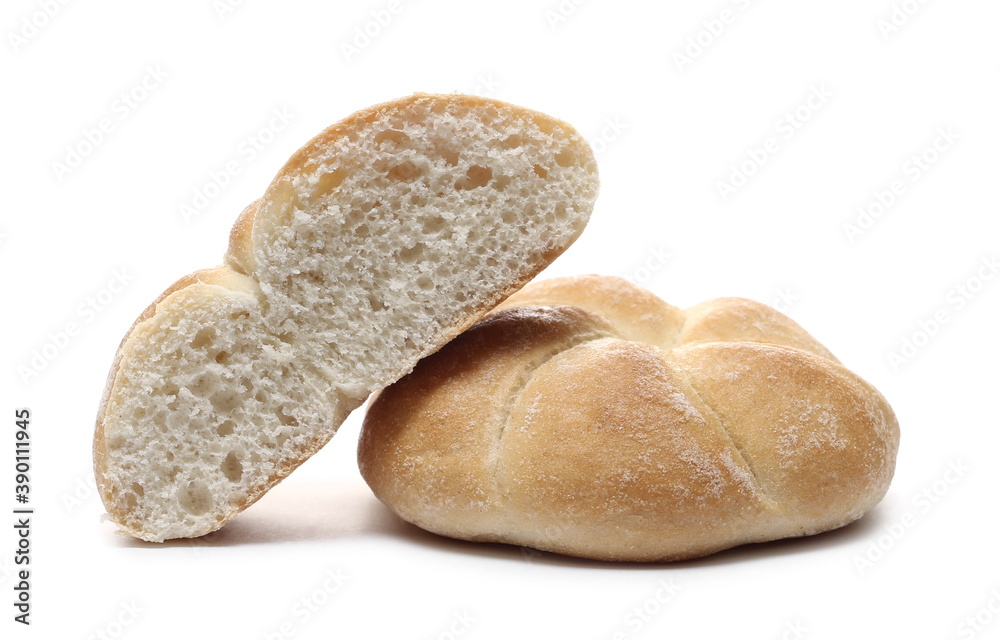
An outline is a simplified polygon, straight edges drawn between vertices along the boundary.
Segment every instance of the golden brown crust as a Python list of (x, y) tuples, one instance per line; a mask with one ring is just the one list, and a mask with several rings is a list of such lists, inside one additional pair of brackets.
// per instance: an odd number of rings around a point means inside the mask
[(253, 250), (252, 232), (259, 201), (255, 200), (244, 209), (238, 217), (231, 230), (228, 249), (224, 258), (225, 264), (237, 272), (243, 274), (249, 274), (254, 272), (256, 265)]
[[(372, 454), (358, 457), (363, 472), (384, 479), (387, 501), (405, 505), (405, 495), (411, 491), (409, 475), (399, 465), (420, 465), (428, 494), (448, 497), (444, 506), (449, 518), (468, 519), (469, 527), (484, 519), (499, 522), (503, 514), (484, 511), (486, 505), (498, 504), (498, 487), (479, 480), (490, 475), (495, 461), (494, 439), (483, 437), (482, 430), (502, 430), (501, 418), (508, 409), (510, 389), (522, 386), (533, 365), (541, 365), (567, 346), (611, 335), (611, 329), (602, 319), (576, 308), (518, 309), (489, 316), (464, 333), (458, 341), (462, 344), (447, 357), (431, 356), (420, 361), (412, 373), (389, 388), (393, 401), (372, 400), (367, 419), (379, 427), (365, 430), (360, 448)], [(427, 418), (420, 428), (412, 428), (408, 413), (395, 410), (401, 406), (419, 408), (419, 414)], [(405, 441), (422, 452), (404, 460), (391, 450)], [(467, 380), (489, 380), (487, 385), (468, 385)], [(419, 517), (419, 511), (407, 512), (409, 521)]]
[(676, 350), (672, 359), (682, 365), (697, 393), (732, 434), (765, 494), (780, 502), (788, 518), (798, 519), (803, 528), (833, 528), (842, 524), (847, 513), (853, 521), (878, 501), (871, 491), (872, 486), (888, 487), (895, 455), (895, 420), (889, 407), (877, 390), (841, 365), (802, 350), (750, 342), (714, 342)]
[(595, 559), (647, 561), (697, 557), (740, 544), (808, 534), (835, 528), (858, 518), (880, 500), (892, 477), (899, 429), (890, 407), (875, 389), (828, 356), (828, 352), (792, 321), (758, 302), (723, 298), (681, 312), (624, 280), (596, 276), (552, 280), (530, 285), (370, 402), (357, 453), (363, 475), (377, 496), (404, 519), (445, 536), (518, 544)]
[(588, 309), (600, 315), (615, 325), (618, 332), (623, 338), (661, 345), (670, 345), (675, 341), (685, 322), (684, 312), (668, 304), (648, 291), (639, 287), (621, 285), (621, 279), (596, 275), (584, 275), (540, 281), (512, 296), (496, 307), (495, 311), (523, 306), (568, 305)]
[(741, 341), (746, 342), (757, 342), (787, 346), (803, 350), (837, 363), (836, 359), (827, 349), (787, 316), (768, 306), (755, 301), (739, 298), (719, 298), (695, 305), (685, 311), (686, 321), (682, 331), (676, 339), (680, 343), (725, 342)]

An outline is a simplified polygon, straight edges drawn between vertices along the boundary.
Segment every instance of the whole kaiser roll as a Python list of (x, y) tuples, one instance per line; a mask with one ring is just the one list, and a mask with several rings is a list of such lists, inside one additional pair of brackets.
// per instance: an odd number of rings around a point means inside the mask
[(622, 561), (671, 561), (702, 556), (737, 545), (813, 534), (844, 526), (865, 514), (884, 496), (893, 474), (899, 438), (897, 418), (879, 391), (847, 369), (795, 322), (764, 304), (737, 298), (716, 299), (682, 311), (623, 279), (586, 275), (531, 284), (378, 395), (369, 406), (358, 449), (361, 472), (378, 498), (403, 519), (438, 534), (467, 540), (509, 543), (586, 558)]

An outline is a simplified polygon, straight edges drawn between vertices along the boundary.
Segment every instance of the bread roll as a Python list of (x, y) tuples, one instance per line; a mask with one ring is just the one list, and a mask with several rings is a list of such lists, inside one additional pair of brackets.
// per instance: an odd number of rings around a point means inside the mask
[(741, 544), (813, 534), (840, 527), (862, 516), (882, 498), (893, 474), (898, 438), (897, 418), (877, 390), (847, 369), (791, 319), (762, 304), (738, 298), (716, 299), (683, 311), (618, 277), (586, 276), (545, 281), (529, 285), (371, 401), (357, 452), (362, 474), (378, 498), (402, 518), (434, 533), (468, 540), (502, 542), (588, 558), (623, 561), (668, 561), (698, 557)]
[(187, 276), (171, 287), (141, 315), (119, 346), (97, 421), (94, 448), (97, 483), (110, 519), (126, 533), (149, 541), (198, 536), (219, 529), (329, 441), (348, 413), (361, 404), (370, 392), (394, 381), (537, 274), (576, 239), (588, 220), (598, 189), (597, 168), (590, 147), (569, 125), (542, 114), (494, 100), (458, 95), (416, 95), (363, 110), (323, 131), (292, 156), (259, 199), (235, 223), (224, 265)]

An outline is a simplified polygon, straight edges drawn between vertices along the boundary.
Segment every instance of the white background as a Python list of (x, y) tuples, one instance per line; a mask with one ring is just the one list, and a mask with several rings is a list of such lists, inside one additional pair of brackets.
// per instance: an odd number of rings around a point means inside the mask
[[(727, 0), (661, 3), (399, 0), (344, 3), (248, 0), (231, 7), (209, 0), (162, 3), (5, 1), (1, 13), (3, 211), (0, 217), (3, 360), (0, 505), (13, 507), (13, 411), (20, 406), (33, 410), (32, 627), (13, 624), (13, 516), (4, 516), (0, 547), (2, 637), (465, 638), (657, 638), (661, 637), (822, 638), (994, 638), (1000, 636), (1000, 556), (997, 540), (997, 371), (1000, 280), (989, 265), (1000, 253), (996, 176), (1000, 104), (1000, 6), (994, 2)], [(859, 523), (829, 534), (732, 550), (703, 560), (665, 565), (607, 564), (437, 538), (394, 519), (363, 484), (354, 459), (360, 412), (352, 416), (332, 443), (236, 521), (205, 540), (147, 545), (114, 534), (93, 488), (90, 451), (93, 423), (112, 356), (123, 333), (148, 302), (182, 274), (219, 263), (232, 222), (296, 148), (321, 129), (360, 108), (416, 91), (481, 93), (547, 112), (576, 125), (597, 150), (603, 186), (591, 223), (581, 239), (542, 276), (603, 273), (633, 277), (678, 307), (725, 294), (754, 298), (783, 309), (886, 395), (898, 414), (902, 435), (896, 477), (884, 501)], [(184, 209), (233, 161), (239, 172), (185, 220)], [(88, 149), (86, 133), (106, 119), (108, 132)], [(69, 163), (70, 148), (83, 156), (67, 173), (54, 163)], [(250, 136), (268, 140), (250, 157)], [(275, 109), (292, 114), (287, 125), (272, 118)], [(32, 369), (36, 351), (55, 355)], [(71, 322), (78, 328), (68, 341), (58, 338)], [(117, 272), (128, 284), (107, 288)]]

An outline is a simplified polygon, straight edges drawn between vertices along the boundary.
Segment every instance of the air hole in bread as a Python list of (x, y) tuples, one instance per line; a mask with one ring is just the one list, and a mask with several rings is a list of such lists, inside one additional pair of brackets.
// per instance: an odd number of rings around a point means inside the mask
[(370, 307), (373, 311), (381, 311), (386, 309), (385, 305), (373, 295), (369, 294), (368, 299)]
[(317, 199), (327, 195), (342, 184), (344, 180), (348, 175), (346, 170), (338, 168), (333, 171), (321, 175), (317, 184), (313, 199)]
[(435, 289), (434, 281), (428, 276), (424, 275), (417, 278), (417, 286), (423, 291), (431, 291)]
[[(364, 207), (365, 203), (359, 205), (355, 205), (345, 213), (345, 227), (352, 227), (361, 223), (365, 219), (361, 209)], [(368, 210), (371, 210), (371, 203), (368, 203)]]
[(220, 423), (216, 429), (216, 433), (220, 436), (225, 436), (230, 435), (234, 432), (235, 428), (235, 424), (231, 419), (227, 419)]
[(411, 161), (407, 160), (391, 168), (388, 173), (388, 177), (395, 180), (404, 181), (408, 181), (418, 177), (421, 175), (421, 171), (419, 167)]
[(196, 516), (205, 514), (213, 507), (214, 501), (208, 484), (201, 480), (194, 480), (179, 488), (177, 494), (177, 500), (182, 509), (188, 513)]
[(464, 176), (455, 181), (455, 188), (458, 190), (470, 190), (481, 187), (486, 186), (492, 178), (492, 168), (476, 165), (471, 165)]
[(532, 166), (535, 174), (542, 178), (547, 177), (548, 171), (540, 165), (536, 164)]
[(227, 479), (231, 482), (237, 482), (242, 478), (243, 472), (243, 467), (241, 461), (234, 451), (230, 451), (222, 462), (221, 470)]
[(521, 136), (517, 134), (512, 134), (507, 137), (501, 142), (501, 146), (506, 149), (511, 149), (519, 147), (523, 144), (523, 140)]
[(192, 348), (197, 349), (202, 349), (210, 344), (215, 340), (216, 336), (214, 328), (206, 327), (198, 331), (191, 343)]
[(501, 191), (505, 189), (510, 183), (512, 179), (510, 176), (503, 175), (499, 175), (491, 182), (491, 186), (495, 189)]
[(381, 131), (374, 136), (374, 142), (381, 145), (381, 144), (387, 141), (394, 143), (398, 146), (410, 140), (409, 136), (403, 131), (395, 129), (386, 129)]
[(491, 105), (487, 105), (484, 110), (482, 114), (484, 121), (490, 124), (494, 121), (499, 118), (499, 113), (495, 106)]
[(207, 397), (215, 393), (218, 388), (218, 381), (215, 376), (207, 372), (198, 375), (193, 378), (187, 387), (190, 392), (197, 397), (202, 398)]
[(399, 255), (402, 262), (411, 264), (417, 262), (422, 258), (426, 246), (422, 243), (417, 243), (411, 247), (405, 248), (401, 250)]
[(240, 405), (240, 397), (231, 390), (225, 390), (211, 396), (211, 402), (216, 412), (225, 415), (229, 414)]
[(448, 165), (453, 166), (457, 166), (460, 158), (460, 154), (456, 151), (448, 149), (442, 149), (441, 153), (445, 160)]
[(425, 235), (431, 235), (440, 233), (446, 226), (448, 224), (443, 216), (438, 215), (423, 219), (423, 226), (422, 230)]
[(555, 157), (556, 162), (559, 166), (566, 167), (574, 166), (577, 162), (577, 156), (571, 151), (565, 150), (556, 154)]

